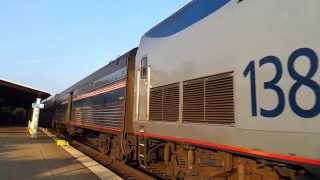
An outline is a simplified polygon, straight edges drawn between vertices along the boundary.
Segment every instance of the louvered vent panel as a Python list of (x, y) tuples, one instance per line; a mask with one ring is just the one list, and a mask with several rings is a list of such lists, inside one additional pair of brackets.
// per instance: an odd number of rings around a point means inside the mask
[(176, 84), (169, 85), (164, 87), (163, 90), (164, 91), (163, 96), (164, 94), (163, 101), (163, 120), (166, 121), (178, 121), (179, 117), (179, 83), (174, 83)]
[(150, 93), (150, 104), (149, 108), (150, 116), (150, 120), (157, 121), (162, 121), (163, 117), (163, 109), (162, 105), (163, 99), (163, 91), (162, 87), (158, 88), (151, 88)]
[(210, 78), (205, 79), (205, 103), (206, 101), (205, 110), (205, 116), (206, 122), (210, 123), (219, 124), (229, 124), (234, 123), (234, 105), (233, 98), (234, 100), (233, 93), (233, 78), (232, 73), (225, 73), (219, 75), (208, 77)]
[(150, 109), (149, 107), (150, 115), (150, 120), (155, 121), (178, 121), (179, 117), (179, 83), (175, 83), (166, 86), (151, 88), (150, 93)]
[(195, 79), (197, 80), (193, 80), (184, 82), (183, 88), (183, 121), (192, 122), (200, 122), (204, 121), (204, 83), (203, 79)]
[(234, 118), (233, 85), (233, 76), (231, 72), (220, 74), (189, 81), (184, 82), (184, 91), (183, 98), (184, 102), (183, 113), (183, 121), (186, 122), (202, 123), (217, 124), (230, 124), (234, 123)]
[(118, 101), (118, 102), (106, 104), (104, 105), (99, 105), (83, 107), (75, 108), (73, 110), (72, 117), (72, 121), (80, 122), (84, 124), (88, 123), (89, 124), (95, 124), (104, 126), (120, 128), (122, 125), (124, 118), (125, 106), (124, 101)]

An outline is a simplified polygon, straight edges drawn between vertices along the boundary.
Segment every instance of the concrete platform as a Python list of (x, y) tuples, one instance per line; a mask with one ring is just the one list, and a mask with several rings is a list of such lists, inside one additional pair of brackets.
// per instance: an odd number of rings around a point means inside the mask
[(51, 138), (40, 132), (38, 139), (31, 139), (25, 128), (12, 127), (8, 128), (0, 128), (0, 179), (7, 180), (37, 179), (52, 179), (63, 180), (67, 179), (78, 180), (94, 180), (99, 179), (93, 172), (83, 165), (62, 148), (58, 147)]

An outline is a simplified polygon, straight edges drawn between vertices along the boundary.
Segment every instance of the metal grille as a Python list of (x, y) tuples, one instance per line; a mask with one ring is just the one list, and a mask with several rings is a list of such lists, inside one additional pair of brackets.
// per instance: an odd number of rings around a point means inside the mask
[(168, 121), (177, 121), (179, 118), (179, 83), (174, 83), (176, 84), (169, 85), (164, 87), (163, 106), (163, 120)]
[(179, 117), (179, 83), (176, 83), (160, 87), (152, 88), (151, 87), (150, 94), (150, 120), (155, 121), (178, 121)]
[(150, 104), (149, 108), (150, 114), (150, 120), (157, 121), (162, 121), (163, 117), (163, 105), (162, 107), (163, 101), (163, 89), (161, 88), (151, 88), (150, 93)]
[(184, 89), (183, 102), (183, 121), (186, 122), (204, 123), (217, 124), (230, 124), (234, 123), (234, 113), (233, 80), (233, 72), (224, 73), (188, 81), (185, 81), (183, 85)]
[(189, 82), (184, 82), (183, 97), (183, 120), (193, 122), (191, 121), (198, 122), (204, 121), (204, 80), (202, 79), (196, 79), (198, 80), (187, 81)]
[(111, 103), (104, 105), (87, 106), (85, 107), (74, 108), (72, 114), (72, 121), (75, 121), (80, 122), (84, 124), (93, 124), (111, 127), (120, 128), (123, 122), (124, 118), (124, 114), (125, 108), (124, 101), (118, 101), (120, 102)]

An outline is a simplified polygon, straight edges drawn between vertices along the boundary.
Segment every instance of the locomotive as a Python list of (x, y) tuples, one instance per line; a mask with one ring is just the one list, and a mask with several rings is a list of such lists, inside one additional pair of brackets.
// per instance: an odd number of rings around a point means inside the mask
[(115, 160), (121, 161), (162, 179), (268, 179), (320, 179), (320, 77), (319, 62), (320, 44), (319, 37), (320, 1), (316, 0), (267, 0), (194, 0), (143, 35), (138, 48), (133, 49), (46, 102), (45, 108), (55, 113), (45, 116), (52, 121), (52, 127), (69, 138), (81, 140), (104, 155)]

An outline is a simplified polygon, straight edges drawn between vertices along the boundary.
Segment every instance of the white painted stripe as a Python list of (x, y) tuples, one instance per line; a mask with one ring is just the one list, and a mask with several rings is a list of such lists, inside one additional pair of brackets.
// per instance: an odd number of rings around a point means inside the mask
[[(78, 150), (76, 149), (71, 146), (60, 146), (78, 161), (82, 164), (87, 168), (91, 170), (97, 177), (103, 180), (121, 180), (123, 179), (102, 165), (91, 158), (87, 156)], [(45, 129), (44, 128), (40, 128), (43, 133), (44, 133), (55, 141), (57, 141), (57, 137)]]

